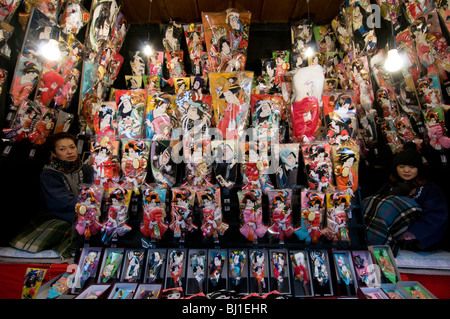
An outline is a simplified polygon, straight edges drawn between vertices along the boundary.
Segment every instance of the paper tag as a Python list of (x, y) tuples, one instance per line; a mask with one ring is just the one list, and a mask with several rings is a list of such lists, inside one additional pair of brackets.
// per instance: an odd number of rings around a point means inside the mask
[(78, 154), (81, 155), (83, 148), (84, 140), (80, 139), (79, 139), (77, 144)]

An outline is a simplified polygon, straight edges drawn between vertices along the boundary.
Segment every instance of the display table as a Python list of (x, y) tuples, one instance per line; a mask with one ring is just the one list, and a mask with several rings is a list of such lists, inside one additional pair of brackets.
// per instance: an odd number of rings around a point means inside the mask
[(435, 295), (438, 299), (450, 299), (450, 252), (441, 250), (425, 252), (407, 251), (402, 251), (402, 249), (396, 259), (397, 266), (401, 275), (402, 281), (418, 281)]

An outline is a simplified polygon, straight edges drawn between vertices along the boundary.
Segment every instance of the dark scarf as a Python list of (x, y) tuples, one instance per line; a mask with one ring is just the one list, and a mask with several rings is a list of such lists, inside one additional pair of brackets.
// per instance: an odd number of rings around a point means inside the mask
[(68, 161), (64, 161), (52, 156), (49, 166), (56, 170), (61, 172), (64, 173), (72, 173), (78, 170), (82, 167), (82, 163), (81, 159), (78, 158), (77, 160), (70, 162)]

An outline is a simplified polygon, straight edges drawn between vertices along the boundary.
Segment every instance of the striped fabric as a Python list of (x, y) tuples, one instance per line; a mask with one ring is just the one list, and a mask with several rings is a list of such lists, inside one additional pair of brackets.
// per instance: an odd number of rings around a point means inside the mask
[(413, 221), (422, 213), (421, 207), (411, 198), (403, 196), (398, 196), (378, 194), (364, 199), (363, 203), (364, 211), (364, 223), (366, 227), (366, 240), (367, 245), (389, 245), (394, 253), (398, 251), (398, 239), (408, 228)]
[(60, 253), (58, 250), (63, 250), (67, 249), (67, 241), (71, 239), (72, 226), (70, 223), (57, 219), (49, 219), (43, 216), (33, 220), (14, 238), (10, 241), (10, 245), (15, 248), (33, 253), (42, 252), (40, 251), (51, 249), (55, 250)]

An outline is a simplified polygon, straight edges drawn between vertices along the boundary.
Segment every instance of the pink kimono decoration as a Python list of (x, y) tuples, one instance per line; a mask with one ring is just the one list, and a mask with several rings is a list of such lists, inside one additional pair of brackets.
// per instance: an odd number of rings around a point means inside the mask
[(202, 222), (201, 227), (202, 233), (205, 238), (213, 238), (215, 243), (219, 241), (219, 236), (222, 236), (229, 227), (227, 223), (223, 222), (223, 219), (221, 203), (220, 188), (212, 186), (214, 187), (203, 188), (196, 191), (197, 196), (198, 204), (201, 209), (202, 215)]
[(81, 189), (78, 197), (78, 201), (75, 207), (75, 210), (77, 214), (77, 221), (75, 227), (79, 235), (84, 236), (86, 239), (99, 233), (102, 227), (100, 221), (99, 223), (99, 218), (101, 214), (100, 210), (102, 201), (103, 192), (103, 188), (99, 187), (95, 185), (84, 185)]
[(262, 212), (262, 194), (261, 190), (253, 189), (255, 190), (242, 191), (238, 191), (239, 206), (241, 214), (241, 222), (240, 233), (245, 237), (251, 242), (257, 243), (258, 239), (264, 237), (267, 231), (267, 226), (263, 225)]
[(448, 135), (446, 127), (445, 128), (444, 112), (443, 108), (435, 108), (433, 109), (429, 109), (423, 112), (427, 133), (430, 140), (430, 145), (436, 150), (441, 151), (444, 149), (450, 149), (450, 138)]
[(145, 184), (143, 187), (142, 196), (143, 219), (140, 225), (140, 230), (144, 237), (149, 238), (153, 240), (158, 240), (162, 239), (168, 228), (168, 224), (166, 220), (166, 196), (167, 192), (166, 189), (160, 189), (154, 188), (149, 185)]
[(42, 67), (31, 60), (26, 58), (23, 56), (19, 56), (19, 57), (11, 86), (10, 93), (14, 106), (18, 107), (23, 100), (27, 99), (35, 88), (38, 82), (38, 77), (41, 73)]
[(292, 225), (292, 205), (291, 207), (292, 189), (283, 189), (281, 190), (273, 190), (268, 192), (269, 204), (271, 223), (270, 227), (268, 227), (268, 232), (274, 237), (279, 239), (280, 244), (284, 243), (284, 240), (289, 238), (292, 236), (294, 229)]
[(3, 132), (6, 139), (12, 142), (28, 139), (28, 135), (33, 131), (41, 115), (40, 110), (37, 104), (29, 100), (23, 100), (20, 105), (14, 118), (8, 128), (3, 128)]
[(326, 237), (334, 242), (341, 241), (349, 242), (350, 240), (348, 230), (348, 219), (350, 214), (351, 196), (342, 192), (337, 191), (335, 192), (331, 191), (327, 191), (325, 197), (326, 195), (326, 228), (322, 232)]
[(322, 235), (323, 224), (324, 220), (325, 206), (325, 194), (306, 189), (301, 191), (301, 215), (300, 224), (298, 227), (294, 228), (294, 232), (298, 239), (308, 244), (312, 243), (317, 244), (319, 239)]

